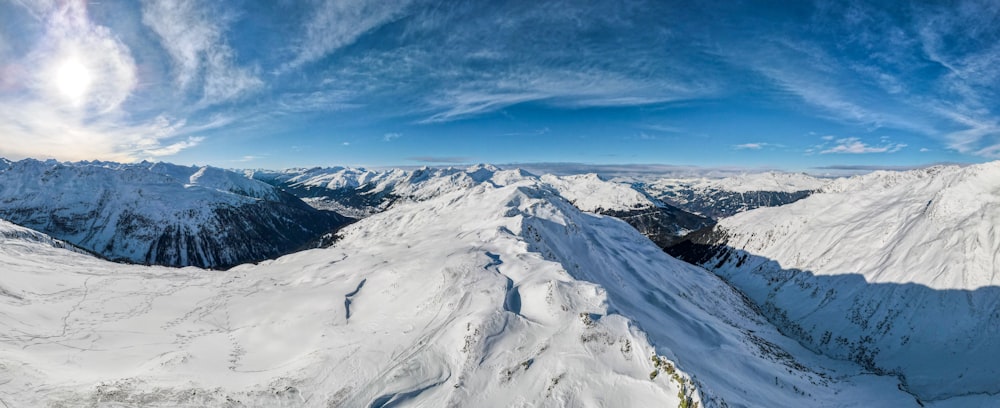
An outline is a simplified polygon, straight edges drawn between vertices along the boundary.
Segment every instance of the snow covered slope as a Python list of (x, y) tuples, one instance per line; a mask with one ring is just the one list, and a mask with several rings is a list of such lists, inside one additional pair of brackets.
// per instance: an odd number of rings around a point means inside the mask
[(539, 179), (557, 189), (561, 195), (569, 200), (582, 210), (591, 212), (614, 211), (628, 211), (652, 207), (656, 204), (640, 192), (624, 184), (606, 181), (593, 174), (560, 177), (549, 175), (538, 177), (519, 169), (503, 170), (491, 165), (480, 164), (466, 168), (422, 168), (410, 171), (395, 169), (384, 171), (376, 171), (340, 167), (304, 169), (291, 169), (277, 172), (260, 170), (245, 171), (248, 177), (281, 187), (301, 197), (322, 197), (329, 201), (343, 201), (340, 205), (350, 206), (352, 201), (344, 199), (351, 195), (371, 196), (373, 205), (355, 209), (359, 211), (369, 210), (368, 215), (381, 211), (396, 200), (421, 201), (454, 191), (466, 189), (496, 177), (503, 179), (518, 178), (528, 178)]
[(639, 210), (655, 206), (655, 203), (648, 199), (644, 194), (631, 188), (625, 184), (605, 181), (596, 174), (589, 174), (564, 176), (544, 175), (541, 180), (555, 188), (561, 195), (583, 211), (599, 213), (606, 211), (624, 211)]
[(501, 169), (488, 165), (478, 165), (467, 168), (422, 168), (410, 171), (398, 169), (379, 171), (343, 167), (298, 169), (291, 169), (280, 171), (252, 170), (244, 173), (249, 177), (281, 188), (299, 197), (316, 208), (333, 210), (357, 218), (362, 218), (383, 211), (398, 200), (409, 201), (421, 201), (449, 192), (468, 188), (493, 177)]
[(394, 200), (389, 191), (380, 190), (374, 191), (375, 183), (382, 180), (400, 178), (406, 173), (402, 170), (392, 171), (375, 171), (357, 168), (338, 167), (326, 168), (317, 167), (308, 169), (296, 168), (278, 171), (262, 170), (244, 170), (245, 176), (280, 188), (298, 197), (315, 208), (323, 210), (334, 211), (347, 216), (359, 219), (384, 210)]
[(333, 247), (306, 251), (221, 272), (114, 264), (31, 240), (0, 241), (0, 278), (5, 292), (0, 298), (0, 402), (7, 406), (250, 406), (254, 407), (521, 406), (688, 406), (695, 401), (706, 407), (773, 406), (870, 406), (873, 401), (896, 407), (917, 406), (914, 398), (898, 390), (896, 379), (865, 374), (858, 366), (817, 356), (777, 332), (739, 294), (707, 271), (672, 259), (624, 223), (613, 218), (580, 212), (547, 186), (511, 175), (501, 185), (497, 178), (419, 202), (402, 203), (348, 227)]
[(828, 180), (818, 178), (801, 173), (791, 173), (770, 171), (758, 173), (746, 173), (735, 176), (713, 179), (706, 178), (698, 180), (692, 180), (691, 186), (698, 189), (714, 189), (743, 193), (759, 191), (789, 192), (818, 190), (828, 183)]
[(247, 179), (239, 174), (210, 167), (185, 167), (162, 163), (123, 164), (96, 162), (62, 163), (50, 161), (23, 160), (0, 166), (0, 218), (41, 231), (112, 259), (138, 263), (185, 266), (223, 267), (277, 256), (301, 248), (348, 221), (342, 216), (313, 209), (294, 197), (266, 184)]
[(604, 180), (595, 174), (564, 176), (545, 175), (538, 177), (519, 169), (503, 170), (491, 165), (476, 165), (468, 168), (423, 168), (411, 171), (396, 169), (388, 171), (375, 171), (338, 167), (330, 168), (294, 169), (277, 172), (261, 171), (246, 171), (248, 176), (277, 186), (301, 198), (316, 208), (329, 209), (360, 218), (385, 210), (395, 203), (425, 200), (455, 191), (463, 190), (487, 181), (501, 186), (513, 179), (533, 179), (550, 186), (581, 210), (613, 216), (624, 220), (662, 247), (669, 245), (688, 232), (709, 226), (714, 223), (709, 219), (689, 213), (650, 197), (627, 184)]
[(671, 252), (709, 267), (746, 293), (774, 321), (810, 347), (840, 358), (849, 358), (884, 372), (899, 374), (911, 391), (928, 401), (970, 394), (998, 394), (1000, 388), (1000, 245), (1000, 161), (965, 167), (939, 167), (903, 172), (879, 172), (834, 181), (818, 193), (790, 205), (747, 212), (722, 220), (714, 230), (703, 232), (691, 242), (672, 248)]
[(664, 178), (648, 183), (641, 183), (636, 186), (650, 195), (687, 211), (715, 219), (726, 217), (756, 208), (778, 206), (797, 201), (828, 184), (831, 180), (818, 178), (799, 173), (767, 172), (763, 173), (750, 173), (722, 178), (708, 178), (678, 179)]
[(542, 182), (554, 188), (560, 195), (568, 200), (581, 210), (612, 216), (627, 222), (660, 247), (666, 247), (675, 243), (688, 233), (713, 225), (712, 220), (685, 211), (655, 199), (628, 184), (603, 180), (596, 174), (561, 176), (545, 175), (540, 178)]

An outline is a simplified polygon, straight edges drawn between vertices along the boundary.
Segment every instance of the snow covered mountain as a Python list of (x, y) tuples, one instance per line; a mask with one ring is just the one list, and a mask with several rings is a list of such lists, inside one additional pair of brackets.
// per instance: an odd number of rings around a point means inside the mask
[(413, 170), (392, 169), (388, 170), (369, 170), (357, 168), (334, 167), (330, 168), (290, 169), (280, 171), (254, 170), (243, 171), (247, 177), (273, 185), (301, 198), (318, 209), (330, 209), (359, 219), (385, 210), (398, 201), (422, 201), (450, 192), (466, 189), (492, 178), (499, 173), (498, 178), (521, 177), (534, 177), (522, 170), (503, 170), (491, 165), (482, 164), (465, 168), (433, 168), (425, 167)]
[(136, 263), (180, 266), (223, 267), (275, 257), (301, 248), (346, 223), (348, 219), (337, 214), (315, 210), (296, 198), (269, 185), (248, 179), (239, 174), (210, 167), (185, 167), (162, 163), (123, 164), (99, 162), (62, 163), (28, 160), (0, 163), (0, 218), (46, 233), (111, 259)]
[(398, 205), (343, 229), (336, 245), (218, 272), (115, 264), (53, 246), (45, 239), (0, 221), (0, 244), (0, 329), (0, 403), (6, 406), (225, 406), (229, 407), (440, 406), (703, 406), (918, 406), (915, 398), (899, 390), (895, 378), (868, 374), (857, 365), (818, 356), (778, 332), (737, 292), (707, 271), (671, 258), (623, 222), (611, 217), (581, 212), (539, 180), (501, 171), (472, 187)]
[(909, 390), (926, 402), (950, 398), (959, 406), (996, 406), (1000, 383), (1000, 245), (1000, 161), (965, 167), (936, 167), (905, 172), (879, 172), (833, 181), (818, 193), (800, 201), (778, 208), (762, 208), (724, 219), (712, 230), (695, 233), (690, 240), (669, 250), (680, 257), (708, 267), (748, 295), (774, 323), (807, 346), (830, 356), (854, 360), (878, 371), (898, 375)]
[(555, 188), (560, 194), (582, 210), (615, 217), (627, 222), (659, 246), (666, 247), (675, 243), (683, 236), (693, 231), (713, 225), (713, 220), (690, 213), (651, 197), (627, 184), (603, 180), (596, 173), (583, 175), (557, 176), (547, 175), (540, 177), (543, 182)]
[(387, 187), (376, 190), (378, 183), (388, 180), (399, 180), (407, 175), (403, 170), (387, 171), (375, 171), (343, 167), (323, 168), (318, 167), (307, 169), (288, 169), (279, 171), (261, 170), (244, 170), (245, 176), (280, 188), (306, 202), (317, 209), (334, 211), (347, 216), (360, 219), (385, 210), (396, 198)]
[(704, 178), (682, 179), (663, 178), (647, 183), (637, 183), (636, 188), (644, 191), (656, 198), (689, 212), (714, 219), (726, 217), (756, 208), (778, 206), (797, 201), (820, 189), (831, 181), (799, 173), (767, 172), (763, 173), (750, 173), (722, 178)]
[(686, 233), (712, 225), (712, 220), (689, 213), (650, 197), (626, 184), (604, 180), (595, 174), (563, 176), (544, 175), (539, 177), (519, 169), (503, 170), (491, 165), (476, 165), (468, 168), (423, 168), (411, 171), (396, 169), (388, 171), (376, 171), (339, 167), (329, 168), (293, 169), (276, 172), (258, 170), (245, 172), (250, 177), (277, 186), (301, 198), (317, 208), (330, 209), (359, 218), (383, 211), (395, 202), (422, 201), (451, 192), (467, 189), (491, 179), (505, 180), (527, 178), (537, 180), (552, 187), (581, 210), (613, 216), (624, 220), (662, 247), (673, 243)]

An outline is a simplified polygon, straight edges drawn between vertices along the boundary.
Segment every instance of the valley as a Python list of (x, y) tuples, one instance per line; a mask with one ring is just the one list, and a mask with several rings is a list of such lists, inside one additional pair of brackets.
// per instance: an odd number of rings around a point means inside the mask
[[(0, 262), (6, 271), (0, 285), (4, 334), (0, 400), (9, 406), (70, 405), (234, 406), (544, 405), (595, 406), (607, 398), (633, 405), (706, 406), (862, 406), (874, 401), (895, 406), (949, 406), (990, 402), (991, 361), (976, 351), (993, 349), (990, 285), (955, 288), (942, 274), (917, 286), (891, 274), (898, 261), (886, 263), (872, 277), (843, 273), (831, 254), (848, 237), (809, 238), (820, 248), (769, 253), (773, 241), (806, 233), (790, 229), (837, 220), (844, 228), (821, 227), (824, 234), (872, 234), (849, 222), (873, 217), (834, 213), (839, 196), (857, 203), (855, 191), (884, 191), (870, 201), (882, 216), (906, 226), (953, 217), (976, 224), (976, 214), (993, 214), (989, 198), (979, 208), (956, 207), (944, 196), (993, 179), (994, 169), (985, 165), (829, 179), (794, 204), (743, 211), (731, 217), (709, 219), (667, 204), (639, 182), (611, 181), (597, 175), (544, 176), (486, 165), (461, 168), (373, 171), (343, 168), (234, 173), (219, 169), (191, 169), (145, 164), (138, 169), (110, 164), (56, 164), (46, 171), (19, 169), (16, 161), (1, 174), (7, 181), (0, 193), (39, 192), (38, 187), (18, 186), (9, 180), (60, 177), (72, 168), (84, 184), (103, 172), (143, 180), (149, 169), (196, 175), (216, 173), (212, 182), (189, 183), (176, 194), (198, 196), (215, 191), (262, 200), (298, 195), (317, 208), (341, 208), (361, 220), (338, 230), (314, 231), (309, 239), (330, 235), (327, 246), (219, 270), (111, 263), (60, 239), (7, 223), (0, 224)], [(115, 213), (121, 201), (77, 200), (81, 212)], [(989, 264), (974, 256), (961, 270), (968, 276), (988, 276)], [(916, 206), (926, 198), (912, 195), (898, 202), (886, 198), (918, 190), (942, 207)], [(818, 251), (827, 268), (804, 266), (803, 251)], [(920, 238), (911, 228), (891, 242), (933, 240), (936, 231)], [(968, 315), (939, 332), (944, 316)], [(46, 193), (66, 197), (66, 183)], [(951, 355), (945, 360), (922, 357), (934, 353)], [(942, 383), (941, 374), (965, 379)], [(132, 182), (129, 192), (151, 188)], [(959, 243), (976, 255), (990, 253)], [(707, 193), (704, 206), (719, 202)], [(773, 248), (800, 248), (788, 242)], [(741, 233), (739, 228), (770, 228)]]

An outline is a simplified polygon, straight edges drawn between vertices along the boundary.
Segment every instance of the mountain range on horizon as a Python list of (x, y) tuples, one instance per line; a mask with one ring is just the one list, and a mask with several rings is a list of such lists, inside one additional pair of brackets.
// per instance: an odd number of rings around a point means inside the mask
[[(372, 171), (348, 168), (233, 171), (155, 163), (19, 161), (0, 165), (0, 211), (27, 219), (95, 220), (152, 213), (164, 217), (141, 228), (105, 229), (109, 223), (0, 223), (0, 298), (5, 334), (1, 399), (8, 406), (103, 404), (159, 406), (235, 404), (239, 406), (541, 405), (596, 406), (612, 400), (625, 405), (730, 406), (989, 406), (993, 401), (993, 274), (997, 241), (992, 229), (1000, 171), (995, 162), (828, 179), (771, 172), (717, 179), (610, 180), (594, 175), (553, 176), (491, 166)], [(87, 247), (94, 242), (112, 242), (111, 248), (144, 248), (187, 241), (154, 228), (183, 220), (214, 238), (214, 254), (237, 254), (225, 238), (285, 240), (295, 230), (306, 246), (247, 252), (246, 261), (179, 269), (167, 267), (192, 258), (130, 260)], [(316, 229), (315, 213), (340, 221)], [(256, 238), (238, 234), (247, 226)]]
[(999, 0), (479, 1), (403, 0), (0, 0), (0, 408), (407, 408), (411, 407), (596, 408), (1000, 408), (1000, 17)]

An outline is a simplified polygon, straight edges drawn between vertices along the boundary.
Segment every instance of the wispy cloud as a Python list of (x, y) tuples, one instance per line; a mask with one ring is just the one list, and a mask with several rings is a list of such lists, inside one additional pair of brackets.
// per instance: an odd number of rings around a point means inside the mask
[(303, 37), (297, 41), (294, 59), (284, 65), (283, 70), (293, 69), (322, 58), (335, 51), (356, 41), (360, 36), (402, 16), (411, 1), (405, 0), (390, 2), (383, 2), (363, 0), (320, 0), (310, 14), (311, 18), (305, 23)]
[(656, 132), (665, 133), (682, 133), (686, 130), (681, 127), (661, 124), (641, 124), (636, 127), (642, 129)]
[[(411, 126), (447, 129), (457, 122), (507, 114), (506, 136), (570, 137), (543, 127), (584, 111), (607, 115), (627, 130), (607, 137), (634, 140), (696, 135), (712, 138), (698, 122), (711, 115), (673, 116), (688, 107), (697, 113), (739, 112), (747, 102), (789, 119), (768, 142), (732, 139), (710, 140), (743, 152), (784, 149), (779, 133), (808, 121), (811, 129), (858, 137), (827, 136), (807, 150), (807, 154), (899, 153), (906, 144), (877, 139), (876, 134), (900, 135), (938, 153), (947, 150), (971, 156), (1000, 158), (1000, 48), (995, 29), (1000, 3), (988, 0), (959, 0), (943, 5), (912, 3), (905, 9), (872, 1), (816, 1), (796, 11), (776, 6), (766, 18), (751, 12), (761, 4), (755, 1), (723, 5), (707, 1), (681, 8), (665, 2), (439, 2), (428, 8), (417, 0), (382, 3), (364, 0), (214, 2), (209, 0), (141, 0), (136, 7), (116, 7), (80, 1), (0, 1), (0, 14), (33, 23), (0, 26), (0, 155), (127, 160), (203, 148), (207, 137), (240, 139), (247, 131), (302, 130), (314, 119), (367, 134), (370, 141), (395, 142)], [(78, 65), (88, 74), (61, 85), (58, 79)], [(552, 121), (542, 122), (521, 112), (552, 111)], [(369, 129), (390, 129), (394, 132), (371, 134)], [(941, 145), (926, 145), (927, 138), (940, 140)]]
[[(729, 51), (728, 58), (741, 63), (749, 63), (748, 67), (768, 79), (780, 89), (812, 107), (819, 109), (818, 116), (825, 116), (837, 121), (862, 125), (872, 130), (884, 127), (909, 130), (927, 134), (934, 134), (934, 129), (922, 120), (916, 120), (904, 112), (910, 108), (906, 103), (896, 102), (887, 105), (885, 97), (873, 97), (871, 89), (855, 87), (848, 78), (857, 78), (857, 73), (841, 67), (842, 63), (818, 46), (785, 40), (766, 44), (757, 51), (753, 48), (739, 47)], [(783, 62), (788, 60), (805, 61), (801, 64), (788, 64)], [(881, 104), (872, 104), (877, 99)], [(845, 83), (852, 85), (844, 87)]]
[(927, 58), (945, 68), (947, 73), (936, 80), (942, 92), (934, 101), (928, 103), (933, 112), (951, 121), (958, 129), (952, 129), (945, 134), (949, 147), (959, 152), (1000, 159), (1000, 115), (994, 102), (1000, 90), (1000, 75), (995, 68), (1000, 62), (1000, 44), (996, 43), (995, 20), (1000, 14), (1000, 4), (988, 1), (965, 0), (945, 9), (930, 6), (921, 9), (917, 19), (919, 38), (923, 53)]
[(736, 150), (762, 150), (767, 149), (784, 148), (788, 146), (779, 143), (757, 142), (752, 142), (750, 143), (746, 143), (734, 145), (731, 147)]
[(235, 52), (227, 43), (222, 25), (227, 19), (221, 12), (210, 8), (212, 4), (196, 0), (143, 0), (142, 21), (158, 35), (162, 45), (172, 57), (176, 83), (184, 90), (200, 87), (201, 104), (210, 105), (241, 97), (263, 86), (263, 82), (253, 68), (237, 66)]
[[(379, 45), (362, 51), (341, 54), (325, 73), (327, 86), (350, 90), (358, 95), (406, 100), (408, 109), (395, 111), (398, 115), (413, 116), (417, 124), (434, 124), (468, 119), (504, 110), (512, 106), (531, 103), (561, 109), (644, 106), (701, 98), (719, 93), (721, 88), (717, 80), (705, 72), (711, 70), (692, 68), (678, 59), (664, 58), (649, 50), (671, 46), (677, 52), (697, 52), (693, 50), (680, 50), (670, 30), (637, 30), (637, 20), (648, 18), (640, 9), (600, 3), (571, 5), (558, 2), (536, 2), (512, 8), (488, 3), (444, 4), (432, 9), (410, 7), (391, 18), (395, 35), (385, 35)], [(624, 43), (605, 33), (627, 33), (638, 38)], [(485, 40), (495, 36), (499, 26), (507, 37), (503, 42)], [(355, 29), (364, 30), (365, 23), (352, 22)], [(539, 27), (546, 27), (546, 35), (537, 35)], [(590, 38), (585, 45), (577, 40), (583, 36)], [(327, 55), (326, 51), (307, 55)]]
[(495, 93), (474, 88), (464, 91), (449, 91), (429, 101), (430, 106), (434, 109), (441, 111), (417, 122), (423, 124), (447, 122), (470, 117), (497, 110), (520, 103), (546, 99), (546, 95), (532, 92), (516, 93)]
[(537, 67), (532, 69), (522, 69), (510, 72), (483, 76), (469, 72), (460, 86), (430, 95), (427, 101), (429, 108), (438, 111), (419, 123), (436, 123), (464, 119), (527, 102), (536, 102), (558, 107), (572, 108), (640, 106), (708, 96), (715, 90), (697, 83), (687, 83), (665, 79), (653, 81), (634, 79), (620, 72), (590, 69), (571, 71), (561, 68)]
[(548, 127), (543, 127), (538, 129), (528, 131), (514, 132), (509, 132), (504, 134), (504, 136), (540, 136), (545, 135), (551, 132), (551, 129)]
[[(869, 131), (882, 128), (899, 129), (942, 140), (948, 148), (967, 154), (988, 157), (1000, 157), (1000, 114), (994, 101), (1000, 90), (1000, 72), (994, 69), (1000, 62), (1000, 44), (996, 41), (995, 21), (1000, 12), (999, 3), (979, 0), (961, 0), (947, 5), (913, 4), (906, 14), (876, 2), (818, 2), (809, 33), (791, 36), (779, 29), (764, 35), (751, 36), (765, 39), (750, 47), (742, 40), (720, 42), (716, 49), (719, 55), (737, 65), (751, 69), (784, 91), (835, 121), (863, 126)], [(842, 149), (846, 151), (870, 150), (855, 146)]]
[(171, 144), (166, 146), (145, 150), (140, 153), (155, 157), (175, 155), (182, 150), (195, 146), (202, 142), (205, 139), (202, 137), (189, 137), (188, 139)]
[(265, 158), (267, 156), (261, 155), (246, 155), (238, 159), (232, 160), (234, 162), (238, 162), (243, 163), (255, 161)]
[(286, 92), (274, 98), (272, 102), (264, 104), (262, 114), (285, 116), (304, 113), (333, 112), (362, 108), (366, 105), (356, 102), (357, 95), (343, 90), (319, 90), (307, 92)]
[(894, 153), (899, 151), (906, 147), (906, 144), (898, 143), (889, 143), (876, 146), (869, 145), (854, 137), (849, 137), (836, 140), (833, 146), (820, 145), (820, 154), (858, 154), (881, 153)]
[(32, 157), (74, 160), (95, 159), (127, 161), (164, 152), (175, 152), (195, 144), (191, 139), (183, 140), (189, 133), (184, 120), (171, 119), (166, 115), (157, 115), (145, 120), (141, 115), (130, 115), (123, 109), (137, 87), (138, 68), (130, 50), (110, 29), (91, 22), (84, 2), (31, 2), (29, 11), (41, 21), (46, 21), (44, 33), (36, 41), (25, 44), (32, 50), (15, 60), (2, 64), (5, 78), (0, 80), (4, 92), (0, 94), (0, 155), (15, 158)]

